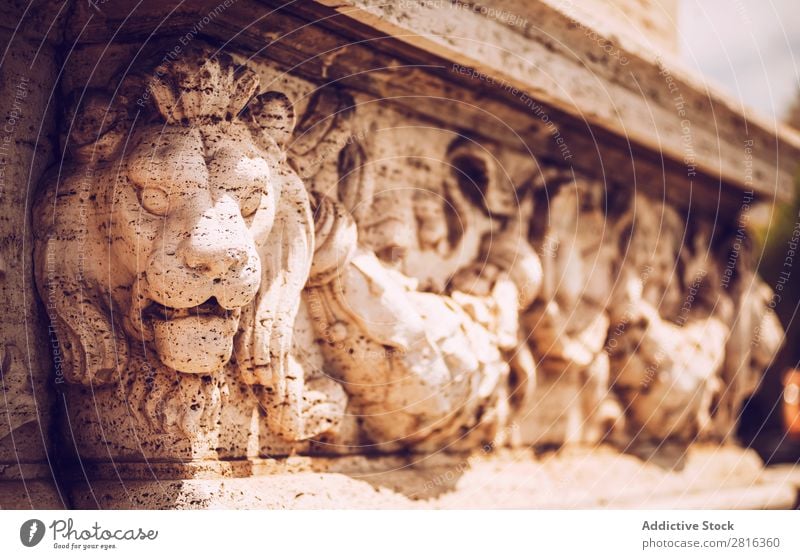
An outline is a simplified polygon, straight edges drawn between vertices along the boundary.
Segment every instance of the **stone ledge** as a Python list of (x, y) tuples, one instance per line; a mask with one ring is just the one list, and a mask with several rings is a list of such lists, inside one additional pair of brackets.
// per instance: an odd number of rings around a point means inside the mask
[(713, 509), (793, 508), (797, 504), (798, 486), (787, 477), (766, 474), (754, 452), (731, 447), (692, 449), (678, 470), (664, 468), (606, 447), (591, 449), (572, 449), (536, 456), (530, 451), (505, 451), (477, 457), (442, 455), (426, 457), (296, 457), (223, 463), (151, 464), (118, 463), (100, 468), (87, 464), (87, 472), (96, 477), (89, 486), (84, 482), (72, 485), (72, 503), (79, 508), (256, 508), (273, 509), (364, 508), (502, 509), (515, 508), (684, 508)]
[[(546, 126), (523, 101), (525, 97), (488, 82), (510, 84), (545, 108), (545, 115), (555, 121), (575, 156), (569, 163), (586, 171), (601, 169), (610, 181), (638, 185), (682, 208), (690, 207), (735, 219), (741, 207), (742, 191), (753, 190), (758, 200), (789, 199), (800, 142), (798, 133), (746, 113), (728, 98), (699, 81), (668, 59), (658, 58), (683, 95), (689, 120), (694, 176), (688, 176), (681, 115), (654, 55), (615, 37), (609, 38), (631, 62), (623, 66), (610, 62), (571, 17), (545, 2), (533, 2), (524, 8), (527, 20), (538, 24), (524, 32), (463, 9), (458, 18), (442, 18), (422, 3), (399, 19), (394, 5), (357, 1), (343, 2), (319, 1), (288, 5), (274, 0), (243, 1), (232, 4), (207, 30), (208, 38), (232, 43), (273, 61), (292, 74), (315, 80), (322, 78), (390, 101), (402, 109), (450, 126), (479, 129), (484, 137), (515, 149), (536, 149), (536, 156), (560, 161), (561, 155)], [(66, 30), (68, 38), (85, 44), (132, 41), (138, 44), (153, 33), (180, 38), (200, 19), (220, 3), (216, 0), (182, 3), (147, 0), (136, 7), (137, 18), (130, 18), (127, 2), (105, 4), (101, 16), (80, 3)], [(752, 182), (745, 179), (745, 139), (752, 139)], [(489, 79), (474, 79), (451, 70), (454, 64), (479, 70)], [(451, 30), (460, 24), (465, 31), (454, 34)], [(262, 15), (254, 22), (253, 10)], [(173, 48), (174, 38), (164, 49)]]
[(44, 479), (52, 477), (53, 467), (45, 462), (20, 462), (0, 463), (0, 482), (7, 481), (17, 481), (27, 479)]
[(51, 479), (45, 479), (5, 481), (0, 479), (0, 510), (6, 509), (19, 510), (27, 509), (38, 510), (58, 510), (67, 508), (62, 495)]
[[(450, 9), (450, 17), (442, 18), (435, 3), (406, 2), (401, 10), (390, 3), (374, 3), (367, 0), (316, 0), (317, 4), (332, 9), (340, 17), (417, 50), (425, 56), (472, 68), (486, 77), (471, 86), (481, 86), (480, 81), (513, 85), (549, 106), (570, 115), (585, 126), (606, 130), (625, 140), (629, 148), (641, 147), (649, 155), (687, 165), (687, 140), (696, 172), (735, 189), (755, 190), (757, 196), (790, 200), (800, 138), (794, 130), (753, 114), (703, 80), (696, 78), (666, 53), (653, 53), (604, 27), (597, 30), (583, 21), (582, 12), (565, 10), (569, 4), (547, 0), (511, 6), (501, 2), (508, 12), (534, 23), (520, 28), (468, 9)], [(744, 140), (751, 140), (760, 155), (753, 157), (754, 185), (744, 184)], [(583, 29), (595, 31), (594, 36), (615, 46), (620, 58), (609, 57)], [(321, 12), (317, 16), (327, 21), (331, 16)], [(680, 186), (691, 187), (693, 181), (689, 180)]]

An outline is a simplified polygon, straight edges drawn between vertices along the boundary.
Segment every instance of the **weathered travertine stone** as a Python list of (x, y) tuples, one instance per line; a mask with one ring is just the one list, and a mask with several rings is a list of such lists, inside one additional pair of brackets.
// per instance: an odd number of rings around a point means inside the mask
[[(63, 503), (55, 484), (51, 443), (52, 406), (56, 400), (51, 372), (52, 355), (45, 314), (32, 289), (34, 279), (31, 264), (32, 237), (27, 212), (41, 175), (53, 159), (53, 148), (50, 136), (54, 128), (54, 110), (49, 100), (57, 71), (51, 43), (26, 25), (15, 30), (0, 18), (0, 51), (4, 52), (0, 72), (0, 299), (2, 306), (0, 313), (0, 508), (62, 508)], [(7, 10), (17, 13), (10, 5)]]
[[(511, 422), (524, 426), (517, 441), (532, 445), (598, 441), (623, 424), (621, 408), (625, 406), (629, 432), (639, 439), (690, 438), (706, 429), (721, 379), (734, 295), (718, 289), (719, 266), (702, 223), (680, 244), (686, 224), (672, 208), (640, 194), (610, 205), (601, 182), (521, 163), (514, 156), (442, 130), (418, 134), (360, 124), (401, 122), (403, 117), (331, 87), (318, 90), (303, 104), (259, 85), (267, 66), (237, 67), (233, 57), (197, 47), (177, 59), (125, 75), (116, 95), (92, 88), (70, 112), (67, 140), (71, 161), (48, 184), (36, 208), (38, 283), (42, 294), (57, 293), (51, 315), (57, 326), (73, 424), (81, 425), (78, 449), (85, 457), (101, 457), (111, 447), (118, 456), (164, 459), (257, 457), (264, 449), (263, 436), (297, 442), (323, 435), (339, 444), (371, 444), (380, 448), (469, 446), (495, 440)], [(753, 386), (743, 382), (737, 400)], [(297, 94), (308, 85), (288, 85)], [(64, 259), (49, 274), (57, 254)], [(413, 152), (422, 140), (426, 151)]]
[[(717, 436), (731, 433), (742, 400), (756, 388), (751, 377), (761, 375), (777, 349), (780, 329), (773, 311), (769, 307), (764, 284), (750, 285), (754, 278), (750, 262), (744, 257), (737, 261), (733, 283), (727, 284), (722, 280), (730, 244), (711, 238), (711, 224), (696, 221), (689, 223), (672, 208), (642, 196), (635, 196), (627, 215), (621, 218), (621, 224), (629, 226), (625, 258), (620, 260), (619, 274), (613, 297), (609, 342), (614, 388), (624, 401), (629, 419), (629, 431), (634, 440), (659, 441), (670, 439), (687, 444), (712, 432), (715, 420)], [(739, 375), (730, 371), (732, 357), (736, 361)], [(759, 328), (766, 328), (765, 339), (760, 340)], [(753, 349), (740, 353), (752, 344)], [(732, 336), (732, 325), (738, 331)]]
[[(138, 27), (110, 45), (84, 40), (69, 56), (60, 82), (62, 159), (53, 164), (33, 200), (33, 228), (25, 228), (26, 191), (17, 187), (1, 231), (12, 240), (0, 247), (0, 286), (30, 285), (30, 242), (13, 235), (33, 233), (36, 286), (50, 320), (59, 409), (54, 431), (80, 461), (82, 480), (65, 468), (64, 484), (76, 506), (139, 507), (282, 506), (289, 498), (264, 461), (301, 455), (309, 467), (282, 473), (318, 494), (323, 483), (310, 473), (321, 464), (372, 455), (388, 468), (398, 456), (490, 454), (501, 447), (593, 445), (606, 440), (633, 452), (686, 446), (696, 440), (729, 443), (741, 403), (753, 391), (780, 344), (782, 331), (769, 305), (771, 294), (744, 253), (732, 257), (733, 212), (721, 218), (676, 204), (682, 184), (629, 184), (622, 171), (594, 165), (590, 150), (564, 158), (565, 137), (577, 147), (598, 143), (619, 157), (640, 157), (587, 133), (575, 139), (576, 123), (556, 139), (549, 125), (575, 116), (560, 94), (550, 98), (557, 111), (534, 113), (533, 98), (505, 88), (484, 97), (487, 82), (465, 87), (464, 72), (400, 68), (394, 59), (364, 58), (363, 45), (340, 48), (333, 32), (305, 27), (326, 55), (293, 67), (295, 53), (311, 47), (291, 42), (262, 46), (281, 26), (244, 33), (240, 41), (222, 43), (221, 27), (208, 27), (208, 43), (184, 34), (183, 11), (141, 49)], [(0, 347), (6, 426), (0, 428), (0, 463), (11, 447), (41, 467), (48, 443), (49, 415), (36, 410), (41, 392), (51, 398), (44, 375), (50, 353), (32, 360), (12, 314), (1, 325), (5, 341)], [(641, 105), (628, 103), (623, 112), (646, 149), (654, 141), (636, 115)], [(365, 59), (382, 65), (349, 81), (340, 76)], [(522, 62), (509, 60), (509, 74), (520, 88), (530, 79)], [(422, 97), (392, 95), (409, 77), (418, 79)], [(247, 15), (243, 2), (217, 18), (232, 23)], [(86, 20), (101, 37), (95, 21), (76, 6), (69, 29)], [(33, 297), (23, 298), (15, 313), (37, 317)], [(391, 494), (380, 506), (405, 506), (407, 499)], [(324, 477), (344, 492), (362, 486)], [(121, 7), (110, 4), (100, 17), (113, 21)], [(672, 165), (664, 177), (686, 179), (684, 170)], [(290, 9), (265, 23), (294, 21)], [(483, 109), (502, 106), (507, 122)], [(0, 485), (0, 495), (20, 495), (18, 489)], [(524, 36), (503, 39), (537, 48)], [(699, 154), (708, 157), (707, 129)], [(464, 55), (487, 54), (471, 46)], [(492, 21), (489, 30), (508, 31)]]
[[(793, 506), (797, 492), (786, 480), (786, 474), (766, 476), (755, 453), (731, 446), (723, 447), (700, 445), (684, 457), (681, 469), (669, 469), (603, 448), (591, 449), (578, 448), (536, 456), (529, 451), (459, 454), (440, 453), (430, 457), (408, 456), (297, 458), (255, 462), (246, 473), (225, 471), (214, 481), (200, 463), (179, 471), (174, 464), (133, 465), (119, 464), (93, 473), (98, 479), (89, 487), (84, 483), (74, 503), (81, 508), (129, 508), (192, 509), (215, 508), (285, 509), (354, 508), (385, 509), (462, 509), (469, 508), (506, 509), (665, 508), (720, 509), (785, 508)], [(161, 481), (157, 485), (148, 480), (155, 476)], [(125, 476), (124, 491), (118, 476)]]
[[(434, 447), (449, 443), (464, 447), (492, 439), (508, 420), (510, 403), (515, 404), (535, 382), (535, 369), (518, 366), (522, 359), (508, 358), (520, 350), (518, 312), (533, 300), (541, 282), (541, 265), (519, 226), (521, 216), (512, 184), (504, 183), (491, 153), (456, 138), (445, 145), (429, 136), (428, 150), (442, 144), (439, 159), (421, 154), (378, 166), (371, 160), (388, 148), (401, 154), (414, 138), (394, 138), (373, 134), (345, 147), (339, 160), (337, 201), (319, 193), (315, 210), (316, 250), (308, 285), (309, 308), (322, 344), (326, 371), (339, 379), (351, 398), (351, 412), (358, 414), (368, 440), (385, 448), (408, 446)], [(321, 189), (327, 186), (315, 176), (313, 184)]]
[(619, 233), (614, 224), (615, 215), (606, 216), (608, 205), (602, 183), (583, 177), (574, 177), (562, 171), (555, 174), (548, 183), (547, 196), (539, 196), (535, 220), (539, 222), (536, 243), (540, 248), (545, 272), (543, 293), (523, 315), (523, 322), (533, 352), (540, 364), (540, 382), (536, 398), (522, 414), (522, 440), (528, 444), (562, 444), (566, 442), (594, 443), (602, 440), (623, 415), (609, 384), (609, 360), (605, 345), (609, 327), (608, 308), (614, 281), (614, 265), (619, 253), (617, 245)]
[[(57, 326), (73, 425), (81, 425), (78, 449), (88, 456), (104, 456), (110, 447), (119, 457), (206, 458), (222, 454), (245, 456), (259, 430), (247, 431), (263, 409), (270, 431), (289, 441), (305, 439), (336, 426), (344, 409), (339, 386), (322, 378), (309, 387), (293, 350), (292, 329), (313, 253), (312, 220), (306, 189), (285, 161), (285, 147), (294, 126), (293, 106), (282, 92), (261, 90), (256, 72), (237, 68), (231, 58), (208, 49), (141, 74), (126, 75), (115, 98), (98, 89), (88, 92), (74, 109), (68, 139), (70, 163), (49, 179), (36, 210), (37, 230), (36, 258), (40, 293), (57, 293), (51, 315)], [(48, 275), (46, 263), (62, 259)]]

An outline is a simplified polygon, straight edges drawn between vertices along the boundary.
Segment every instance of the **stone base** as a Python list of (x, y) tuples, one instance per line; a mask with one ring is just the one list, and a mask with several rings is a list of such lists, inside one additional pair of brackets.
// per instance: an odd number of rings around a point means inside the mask
[(54, 483), (40, 480), (33, 481), (0, 481), (0, 510), (22, 510), (26, 509), (37, 510), (60, 510), (66, 508)]
[(46, 509), (64, 509), (66, 505), (58, 488), (48, 465), (41, 463), (0, 463), (0, 509), (10, 509), (14, 510), (33, 509), (37, 510)]
[[(503, 451), (478, 456), (386, 457), (294, 457), (276, 460), (174, 464), (135, 464), (95, 465), (87, 471), (94, 481), (74, 484), (70, 489), (73, 505), (79, 508), (127, 509), (189, 509), (214, 508), (259, 509), (410, 508), (458, 509), (463, 508), (677, 508), (722, 509), (792, 508), (797, 505), (798, 485), (787, 476), (766, 475), (755, 453), (733, 447), (692, 449), (685, 460), (673, 460), (671, 469), (602, 447), (593, 449), (573, 449), (536, 456), (532, 451)], [(126, 480), (120, 483), (114, 472)]]

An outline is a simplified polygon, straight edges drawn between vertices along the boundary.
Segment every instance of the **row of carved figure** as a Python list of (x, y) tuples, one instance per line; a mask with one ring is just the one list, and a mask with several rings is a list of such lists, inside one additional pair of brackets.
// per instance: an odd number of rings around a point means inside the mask
[(199, 48), (174, 61), (126, 75), (113, 89), (83, 91), (64, 120), (68, 159), (47, 177), (35, 208), (35, 278), (59, 341), (54, 357), (56, 380), (65, 380), (72, 436), (84, 456), (238, 456), (264, 453), (264, 440), (328, 442), (316, 450), (472, 447), (499, 439), (528, 443), (611, 440), (623, 443), (728, 435), (742, 401), (753, 389), (780, 342), (781, 330), (768, 306), (770, 294), (741, 257), (731, 283), (721, 282), (728, 249), (709, 221), (688, 220), (663, 201), (542, 164), (524, 182), (511, 179), (495, 155), (478, 141), (445, 130), (419, 157), (392, 157), (392, 135), (404, 130), (356, 132), (370, 118), (350, 96), (328, 87), (315, 91), (298, 120), (295, 100), (231, 57)]

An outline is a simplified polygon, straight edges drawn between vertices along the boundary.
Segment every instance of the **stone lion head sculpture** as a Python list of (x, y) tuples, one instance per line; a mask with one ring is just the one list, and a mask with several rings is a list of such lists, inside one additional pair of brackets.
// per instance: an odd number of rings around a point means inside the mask
[(159, 373), (167, 372), (178, 390), (205, 391), (204, 408), (218, 406), (221, 373), (266, 391), (271, 427), (292, 439), (300, 436), (298, 403), (292, 400), (291, 346), (293, 325), (313, 252), (312, 218), (305, 187), (286, 162), (285, 147), (295, 125), (292, 105), (284, 93), (262, 89), (256, 72), (204, 47), (122, 79), (116, 91), (89, 90), (76, 97), (68, 116), (64, 143), (70, 154), (63, 166), (49, 178), (36, 206), (36, 277), (59, 343), (57, 370), (67, 382), (96, 386), (130, 380), (141, 369), (130, 362), (145, 360), (151, 365), (150, 379), (139, 379), (140, 391), (155, 391)]

